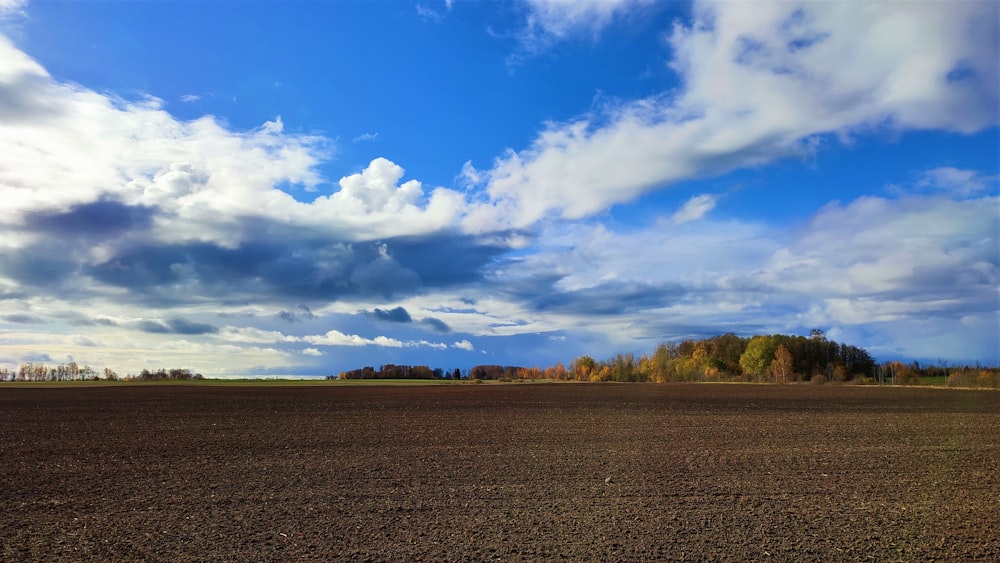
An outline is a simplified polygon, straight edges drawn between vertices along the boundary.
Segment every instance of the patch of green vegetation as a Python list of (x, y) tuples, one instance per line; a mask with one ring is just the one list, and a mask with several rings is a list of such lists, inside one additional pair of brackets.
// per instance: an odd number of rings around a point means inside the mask
[(923, 376), (919, 377), (918, 381), (918, 385), (937, 386), (947, 386), (947, 376), (942, 375), (940, 376)]

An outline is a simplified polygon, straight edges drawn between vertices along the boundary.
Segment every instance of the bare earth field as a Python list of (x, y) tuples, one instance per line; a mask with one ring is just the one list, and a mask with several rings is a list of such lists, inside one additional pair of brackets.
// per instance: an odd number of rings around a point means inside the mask
[(596, 384), (510, 385), (411, 386), (143, 386), (0, 388), (0, 559), (5, 561), (378, 560), (858, 560), (1000, 560), (1000, 393), (991, 391), (833, 386)]

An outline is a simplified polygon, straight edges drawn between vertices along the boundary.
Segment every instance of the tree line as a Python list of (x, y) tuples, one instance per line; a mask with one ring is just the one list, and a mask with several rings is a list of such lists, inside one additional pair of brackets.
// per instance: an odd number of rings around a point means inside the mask
[(124, 381), (146, 381), (197, 380), (204, 379), (202, 375), (185, 368), (159, 369), (155, 371), (144, 369), (138, 374), (128, 374), (122, 377), (110, 368), (104, 368), (100, 373), (89, 366), (81, 366), (74, 362), (50, 366), (46, 364), (37, 362), (26, 362), (18, 365), (16, 369), (0, 368), (0, 381), (29, 381), (33, 382), (52, 381), (89, 381), (93, 380)]
[[(808, 337), (776, 334), (742, 337), (729, 333), (705, 339), (660, 344), (652, 353), (639, 356), (628, 353), (601, 360), (585, 355), (575, 358), (568, 367), (561, 363), (546, 368), (492, 365), (476, 365), (464, 374), (465, 379), (510, 381), (523, 380), (645, 382), (695, 382), (728, 381), (785, 383), (806, 382), (835, 382), (913, 384), (926, 380), (951, 386), (1000, 388), (1000, 368), (976, 366), (922, 366), (918, 363), (887, 362), (879, 365), (863, 348), (828, 340), (822, 331), (813, 330)], [(453, 379), (459, 379), (460, 374), (457, 369)]]
[[(492, 365), (477, 365), (464, 372), (459, 369), (448, 371), (423, 365), (385, 364), (377, 369), (370, 366), (329, 375), (326, 379), (453, 379), (514, 381), (519, 380), (649, 382), (686, 382), (735, 381), (783, 383), (804, 382), (841, 382), (915, 384), (923, 380), (951, 386), (1000, 388), (1000, 367), (925, 365), (892, 361), (880, 364), (861, 348), (828, 340), (822, 331), (813, 330), (808, 337), (776, 334), (742, 337), (729, 333), (701, 340), (689, 340), (661, 344), (651, 353), (638, 356), (626, 352), (601, 361), (587, 355), (575, 358), (567, 367), (561, 362), (547, 368)], [(14, 369), (0, 368), (0, 381), (71, 381), (100, 379), (129, 381), (188, 380), (204, 379), (202, 375), (183, 368), (146, 370), (120, 378), (112, 369), (104, 368), (101, 372), (72, 362), (53, 366), (27, 361)]]
[(877, 378), (879, 366), (866, 351), (860, 348), (827, 340), (821, 333), (817, 332), (810, 337), (774, 335), (745, 338), (732, 334), (725, 334), (702, 340), (687, 340), (659, 345), (652, 353), (636, 356), (630, 353), (620, 354), (602, 361), (585, 354), (573, 360), (567, 368), (562, 363), (546, 368), (475, 366), (469, 373), (470, 378), (487, 379), (544, 379), (572, 381), (662, 382), (723, 381), (794, 382), (823, 377), (829, 380), (846, 381), (856, 378)]
[(378, 369), (368, 366), (358, 369), (341, 372), (336, 376), (330, 375), (325, 379), (339, 379), (343, 380), (354, 379), (442, 379), (461, 378), (461, 372), (457, 369), (453, 372), (446, 372), (439, 368), (433, 368), (423, 365), (412, 366), (408, 365), (385, 364)]

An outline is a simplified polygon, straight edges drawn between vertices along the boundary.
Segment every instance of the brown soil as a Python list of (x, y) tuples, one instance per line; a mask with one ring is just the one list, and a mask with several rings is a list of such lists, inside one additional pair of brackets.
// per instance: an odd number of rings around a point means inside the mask
[(1000, 560), (1000, 392), (834, 386), (565, 384), (557, 385), (327, 386), (148, 386), (0, 388), (0, 558), (6, 561), (375, 560), (827, 560)]

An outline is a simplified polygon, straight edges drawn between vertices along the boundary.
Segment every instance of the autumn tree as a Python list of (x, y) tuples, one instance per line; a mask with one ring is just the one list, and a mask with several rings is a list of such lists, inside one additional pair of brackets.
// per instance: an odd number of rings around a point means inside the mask
[(777, 346), (776, 340), (770, 336), (762, 336), (758, 335), (751, 338), (745, 350), (740, 358), (740, 365), (744, 373), (754, 379), (759, 379), (764, 376), (774, 357)]
[(571, 364), (571, 368), (570, 370), (576, 379), (580, 381), (589, 381), (594, 373), (596, 364), (595, 360), (590, 355), (585, 355), (575, 359)]
[[(893, 383), (905, 385), (918, 383), (919, 374), (916, 370), (907, 365), (897, 361), (892, 361), (885, 364), (885, 368), (890, 374)], [(915, 367), (919, 368), (919, 363)]]
[(563, 381), (567, 379), (568, 375), (564, 365), (560, 362), (545, 369), (545, 378), (548, 379), (558, 381)]
[(640, 368), (646, 380), (659, 383), (669, 381), (673, 379), (675, 364), (679, 356), (678, 346), (671, 344), (660, 344), (655, 350), (652, 355), (643, 357), (640, 363)]
[(784, 383), (790, 380), (793, 376), (793, 359), (791, 353), (783, 344), (779, 344), (775, 350), (774, 357), (768, 369), (768, 374), (778, 383)]

